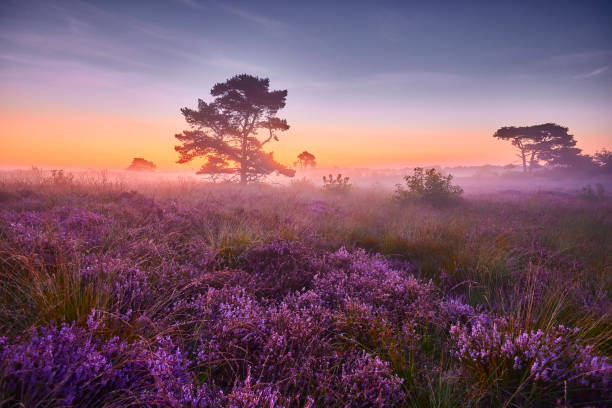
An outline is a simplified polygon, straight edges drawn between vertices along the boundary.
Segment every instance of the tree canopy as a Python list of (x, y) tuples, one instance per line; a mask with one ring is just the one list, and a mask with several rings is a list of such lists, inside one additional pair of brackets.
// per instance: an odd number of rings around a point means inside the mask
[(296, 171), (274, 160), (272, 151), (268, 153), (263, 151), (264, 146), (271, 141), (279, 141), (278, 133), (290, 129), (286, 121), (276, 116), (278, 111), (286, 105), (287, 90), (269, 90), (269, 79), (245, 74), (239, 74), (222, 83), (215, 84), (209, 92), (215, 99), (208, 103), (199, 98), (197, 109), (184, 108), (180, 110), (191, 128), (174, 136), (182, 143), (174, 148), (179, 154), (178, 163), (187, 163), (198, 157), (203, 157), (207, 160), (196, 173), (214, 175), (224, 174), (236, 176), (242, 184), (255, 181), (273, 172), (292, 177)]
[(607, 149), (603, 148), (594, 154), (594, 160), (597, 165), (603, 170), (608, 172), (612, 172), (612, 151)]

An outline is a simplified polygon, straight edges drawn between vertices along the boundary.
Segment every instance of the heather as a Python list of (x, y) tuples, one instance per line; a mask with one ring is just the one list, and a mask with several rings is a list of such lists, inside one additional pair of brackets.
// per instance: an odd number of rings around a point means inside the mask
[(270, 407), (367, 407), (608, 406), (612, 398), (611, 244), (612, 206), (609, 199), (583, 200), (578, 193), (543, 192), (469, 195), (448, 205), (433, 205), (424, 200), (396, 200), (392, 192), (379, 189), (321, 189), (308, 184), (239, 186), (222, 183), (169, 182), (132, 184), (103, 179), (79, 180), (56, 175), (52, 178), (4, 179), (0, 187), (0, 402), (5, 405), (41, 406)]

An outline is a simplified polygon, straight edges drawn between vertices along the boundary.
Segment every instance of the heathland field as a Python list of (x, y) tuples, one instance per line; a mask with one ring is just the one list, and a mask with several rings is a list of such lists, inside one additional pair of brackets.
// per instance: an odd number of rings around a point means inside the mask
[(548, 192), (476, 194), (446, 205), (394, 200), (390, 191), (370, 189), (326, 191), (306, 182), (287, 186), (215, 184), (180, 182), (128, 186), (101, 179), (85, 182), (57, 177), (19, 180), (4, 177), (0, 187), (0, 405), (34, 407), (56, 406), (263, 407), (489, 407), (610, 406), (612, 395), (612, 202), (609, 197), (589, 200), (572, 193)]

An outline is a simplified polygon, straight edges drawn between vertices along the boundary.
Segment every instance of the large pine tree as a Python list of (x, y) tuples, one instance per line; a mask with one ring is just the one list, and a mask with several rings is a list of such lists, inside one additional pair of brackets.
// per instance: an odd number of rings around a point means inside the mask
[(197, 157), (203, 157), (207, 160), (197, 173), (214, 175), (223, 174), (235, 175), (243, 184), (257, 180), (274, 172), (291, 177), (295, 174), (295, 170), (289, 168), (274, 160), (272, 152), (266, 153), (263, 149), (266, 144), (273, 140), (278, 141), (278, 132), (288, 130), (289, 126), (285, 119), (277, 118), (276, 113), (286, 105), (287, 90), (269, 90), (269, 79), (243, 74), (233, 77), (222, 83), (215, 84), (210, 92), (214, 99), (210, 104), (199, 98), (197, 110), (182, 107), (181, 111), (191, 128), (175, 136), (182, 144), (175, 147), (180, 156), (177, 163), (187, 163)]

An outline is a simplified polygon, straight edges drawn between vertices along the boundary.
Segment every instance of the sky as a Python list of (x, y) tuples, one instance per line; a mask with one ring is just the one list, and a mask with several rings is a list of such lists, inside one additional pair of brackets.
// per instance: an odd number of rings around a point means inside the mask
[(160, 1), (53, 1), (5, 0), (0, 2), (0, 165), (20, 166), (124, 168), (137, 156), (152, 160), (162, 169), (196, 168), (197, 164), (178, 165), (174, 135), (187, 128), (179, 108), (195, 106), (198, 98), (211, 101), (210, 88), (236, 74), (245, 73), (270, 78), (271, 89), (288, 89), (287, 107), (278, 113), (292, 126), (271, 148), (277, 160), (290, 164), (303, 149), (315, 154), (320, 167), (391, 167), (415, 164), (466, 165), (517, 163), (512, 146), (491, 136), (498, 127), (553, 122), (569, 127), (583, 151), (590, 154), (603, 147), (612, 148), (612, 1), (450, 1), (446, 2), (376, 1), (316, 1), (298, 2), (174, 0)]

